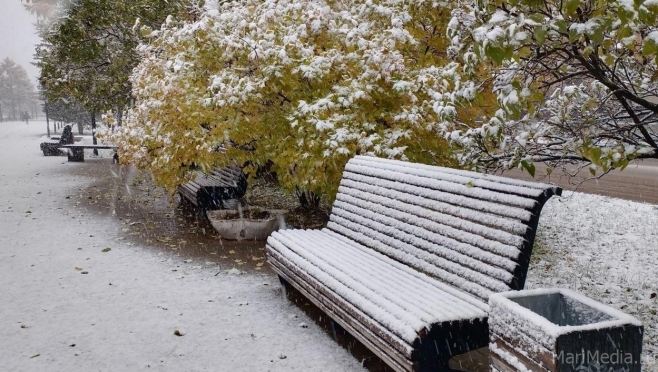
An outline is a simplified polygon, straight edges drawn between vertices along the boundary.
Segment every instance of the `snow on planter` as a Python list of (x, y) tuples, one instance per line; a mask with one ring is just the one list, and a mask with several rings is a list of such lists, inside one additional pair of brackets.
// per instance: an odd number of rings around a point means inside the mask
[(490, 311), (489, 315), (491, 363), (493, 371), (614, 371), (633, 372), (641, 370), (640, 358), (642, 346), (643, 326), (638, 320), (631, 316), (568, 289), (539, 289), (537, 290), (504, 292), (492, 295), (489, 300)]
[[(242, 210), (210, 210), (206, 211), (206, 215), (215, 229), (224, 239), (233, 240), (265, 240), (273, 232), (285, 227), (285, 214), (289, 211), (276, 209), (264, 209), (249, 208)], [(265, 213), (262, 217), (248, 215), (250, 210), (256, 210), (260, 213)], [(239, 218), (231, 217), (235, 215), (240, 215)]]

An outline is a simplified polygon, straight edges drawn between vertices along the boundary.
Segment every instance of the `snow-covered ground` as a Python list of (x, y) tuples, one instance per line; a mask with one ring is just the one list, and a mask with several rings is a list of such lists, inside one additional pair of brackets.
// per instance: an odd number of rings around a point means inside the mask
[[(123, 225), (115, 219), (73, 207), (66, 196), (95, 180), (68, 170), (80, 164), (68, 163), (65, 157), (43, 157), (39, 150), (46, 123), (39, 121), (29, 123), (0, 123), (0, 330), (0, 358), (6, 371), (133, 371), (150, 370), (173, 371), (339, 371), (362, 370), (360, 363), (303, 314), (299, 308), (283, 300), (276, 277), (269, 272), (235, 275), (208, 265), (198, 260), (189, 262), (128, 243), (120, 237)], [(527, 288), (558, 286), (582, 291), (587, 295), (640, 318), (645, 324), (645, 371), (658, 371), (658, 331), (656, 311), (658, 286), (658, 206), (596, 196), (566, 193), (567, 197), (550, 200), (542, 214), (538, 239), (528, 280)]]
[[(24, 123), (0, 123), (0, 326), (2, 336), (0, 340), (0, 370), (16, 372), (23, 371), (345, 371), (362, 370), (360, 363), (311, 321), (296, 307), (283, 300), (278, 282), (272, 274), (231, 275), (225, 271), (216, 276), (217, 268), (206, 268), (203, 262), (186, 262), (155, 253), (151, 250), (129, 245), (116, 234), (122, 227), (117, 221), (73, 208), (66, 196), (93, 180), (63, 172), (65, 168), (79, 165), (66, 162), (66, 157), (43, 157), (39, 150), (40, 137), (45, 131), (45, 122)], [(184, 336), (175, 336), (176, 329)]]
[(656, 313), (658, 306), (658, 206), (602, 196), (565, 192), (563, 198), (553, 198), (545, 206), (542, 214), (526, 288), (561, 287), (577, 290), (588, 296), (641, 319), (645, 328), (645, 338), (643, 357), (645, 371), (658, 371), (658, 317)]

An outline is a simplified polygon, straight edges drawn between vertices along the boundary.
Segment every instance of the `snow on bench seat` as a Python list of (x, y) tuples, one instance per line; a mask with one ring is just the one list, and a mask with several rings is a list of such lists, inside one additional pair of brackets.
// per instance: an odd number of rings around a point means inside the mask
[(292, 285), (379, 356), (396, 371), (444, 370), (450, 357), (488, 344), (487, 305), (490, 294), (523, 288), (540, 211), (546, 200), (562, 190), (551, 186), (458, 170), (362, 156), (356, 156), (346, 166), (327, 228), (320, 231), (288, 230), (275, 233), (268, 239), (267, 250), (269, 261), (285, 285)]

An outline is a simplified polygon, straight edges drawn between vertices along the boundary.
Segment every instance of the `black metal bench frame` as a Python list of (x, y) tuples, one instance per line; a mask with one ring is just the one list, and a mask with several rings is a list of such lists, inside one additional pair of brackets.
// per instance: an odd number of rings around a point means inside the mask
[(231, 199), (238, 199), (245, 195), (247, 188), (247, 179), (240, 166), (235, 165), (221, 168), (215, 168), (208, 174), (198, 171), (195, 172), (194, 179), (186, 183), (179, 185), (178, 192), (182, 200), (186, 200), (192, 204), (198, 209), (201, 215), (207, 210), (225, 209), (225, 201)]
[[(347, 164), (328, 227), (318, 232), (318, 238), (328, 235), (341, 237), (318, 245), (307, 236), (314, 232), (289, 230), (274, 233), (268, 238), (267, 255), (272, 269), (278, 274), (284, 289), (294, 288), (301, 293), (396, 371), (448, 371), (448, 360), (453, 356), (487, 346), (489, 341), (487, 315), (489, 293), (523, 289), (528, 269), (541, 209), (546, 201), (553, 195), (561, 195), (561, 189), (550, 185), (515, 180), (476, 173), (361, 156), (357, 156)], [(336, 291), (323, 281), (320, 266), (322, 253), (328, 260), (331, 254), (319, 250), (322, 244), (328, 250), (330, 244), (338, 244), (344, 252), (359, 245), (363, 251), (373, 251), (374, 258), (384, 256), (427, 276), (428, 280), (443, 283), (471, 298), (483, 309), (482, 315), (468, 319), (448, 320), (424, 326), (409, 344), (400, 344), (400, 338), (389, 336), (395, 332), (385, 322)], [(477, 296), (467, 292), (473, 283), (455, 285), (453, 278), (435, 275), (414, 264), (413, 258), (408, 261), (398, 248), (383, 250), (373, 236), (380, 236), (390, 240), (400, 239), (396, 226), (404, 225), (422, 232), (414, 237), (435, 244), (448, 238), (429, 227), (427, 223), (440, 225), (443, 217), (433, 220), (419, 216), (427, 212), (434, 217), (437, 212), (454, 223), (444, 225), (449, 229), (458, 229), (462, 220), (465, 226), (480, 221), (490, 221), (477, 226), (491, 231), (500, 227), (517, 241), (518, 256), (506, 263), (490, 267), (497, 270), (504, 266), (507, 280)], [(367, 220), (356, 218), (351, 221), (345, 218), (347, 209), (357, 210), (369, 203), (373, 208), (372, 219), (389, 218), (391, 225), (380, 224), (377, 231), (369, 235), (368, 229), (376, 229)], [(342, 275), (346, 288), (354, 288), (366, 282), (358, 282), (356, 274), (350, 276), (347, 269), (355, 264), (341, 264), (341, 259), (331, 258), (331, 268), (348, 275)], [(470, 258), (482, 260), (478, 248), (487, 255), (492, 255), (476, 244), (499, 244), (492, 237), (478, 236), (484, 243), (473, 243), (457, 240), (454, 234), (447, 237), (461, 244), (473, 244)], [(398, 215), (398, 210), (380, 205), (386, 203), (382, 196), (394, 203), (406, 203), (415, 209), (419, 215)], [(359, 187), (379, 194), (378, 204), (369, 200), (367, 194), (362, 200), (349, 195), (349, 191)], [(435, 201), (440, 200), (443, 210), (432, 209), (418, 199)], [(463, 267), (459, 262), (435, 265), (454, 277), (448, 265)], [(452, 254), (457, 251), (441, 242), (440, 248)], [(487, 268), (475, 274), (486, 277)], [(517, 206), (505, 204), (519, 199)], [(498, 213), (511, 213), (503, 218)], [(472, 210), (477, 216), (469, 217)], [(451, 204), (445, 200), (458, 200)], [(351, 199), (357, 204), (348, 205)], [(493, 221), (501, 221), (498, 227)], [(465, 231), (473, 227), (461, 227)], [(522, 216), (522, 220), (511, 217)], [(401, 190), (409, 191), (406, 195)]]

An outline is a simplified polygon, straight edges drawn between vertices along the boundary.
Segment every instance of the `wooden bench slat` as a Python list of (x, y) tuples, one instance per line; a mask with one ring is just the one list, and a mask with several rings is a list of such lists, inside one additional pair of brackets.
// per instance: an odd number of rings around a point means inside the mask
[(457, 208), (464, 208), (492, 215), (498, 217), (510, 219), (526, 223), (531, 220), (533, 212), (522, 207), (515, 207), (485, 200), (477, 199), (471, 197), (447, 192), (429, 187), (416, 185), (395, 180), (396, 178), (404, 179), (404, 177), (393, 176), (392, 179), (383, 179), (372, 176), (349, 172), (345, 172), (341, 183), (346, 180), (351, 180), (368, 184), (372, 184), (375, 182), (379, 185), (389, 187), (394, 190), (412, 194), (422, 196), (431, 200), (453, 206)]
[(201, 172), (195, 172), (195, 177), (193, 181), (194, 182), (203, 187), (237, 187), (237, 177), (233, 177), (232, 179), (219, 177), (214, 174), (208, 175)]
[[(374, 213), (386, 216), (396, 220), (409, 222), (413, 221), (415, 225), (423, 228), (435, 234), (437, 240), (446, 241), (446, 238), (473, 246), (491, 253), (512, 259), (516, 259), (519, 255), (519, 250), (523, 243), (523, 238), (516, 236), (506, 236), (514, 245), (510, 244), (506, 244), (497, 240), (491, 240), (468, 231), (464, 231), (454, 227), (445, 225), (433, 220), (426, 219), (418, 215), (397, 210), (380, 204), (354, 197), (346, 193), (336, 196), (339, 202), (359, 208), (370, 213)], [(382, 202), (390, 205), (396, 201), (389, 202), (384, 200)], [(425, 212), (426, 216), (432, 216), (432, 212)]]
[[(520, 248), (524, 240), (521, 234), (515, 234), (476, 223), (461, 218), (448, 215), (426, 208), (421, 205), (412, 204), (347, 187), (341, 186), (336, 200), (362, 205), (366, 205), (370, 208), (376, 208), (381, 213), (387, 212), (391, 217), (402, 216), (409, 218), (432, 221), (443, 229), (442, 234), (463, 241), (467, 240), (473, 244), (489, 250), (494, 245), (485, 242), (496, 242), (506, 246)], [(522, 232), (525, 234), (527, 228)]]
[[(300, 268), (295, 264), (289, 264), (287, 260), (274, 248), (270, 247), (271, 250), (269, 254), (275, 266), (286, 273), (288, 277), (296, 278), (300, 278), (305, 285), (306, 290), (313, 290), (321, 294), (328, 299), (330, 303), (336, 304), (344, 313), (343, 319), (352, 319), (366, 329), (373, 335), (380, 339), (380, 343), (385, 345), (406, 357), (410, 357), (412, 350), (411, 345), (382, 325), (378, 320), (374, 319), (340, 295), (326, 286), (320, 281)], [(281, 264), (286, 261), (286, 264)]]
[(237, 185), (237, 181), (239, 178), (235, 176), (230, 176), (226, 174), (218, 175), (213, 174), (213, 179), (224, 184), (225, 186), (230, 187), (234, 187)]
[[(435, 281), (428, 277), (418, 277), (411, 274), (408, 269), (402, 269), (398, 266), (390, 265), (390, 260), (380, 253), (363, 249), (350, 249), (353, 247), (336, 244), (335, 239), (330, 235), (315, 231), (303, 232), (288, 232), (282, 231), (281, 235), (299, 241), (304, 248), (313, 247), (312, 252), (297, 253), (309, 260), (309, 253), (312, 260), (316, 260), (328, 265), (369, 289), (388, 299), (405, 313), (429, 323), (437, 321), (436, 316), (453, 320), (462, 318), (469, 319), (478, 315), (484, 316), (484, 312), (479, 308), (431, 284)], [(288, 249), (295, 251), (294, 247), (287, 245)]]
[(286, 266), (272, 259), (272, 268), (279, 276), (283, 278), (331, 318), (384, 361), (395, 371), (400, 372), (406, 372), (411, 371), (413, 367), (409, 357), (402, 354), (393, 348), (356, 319), (351, 316), (344, 311), (341, 305), (337, 305), (324, 295), (316, 290), (302, 279), (295, 275)]
[(235, 177), (240, 177), (242, 173), (242, 169), (240, 167), (234, 166), (231, 166), (219, 169), (216, 168), (211, 171), (211, 174), (218, 177), (222, 178), (223, 177), (230, 180), (237, 178)]
[(492, 292), (491, 288), (480, 283), (469, 281), (458, 275), (450, 272), (441, 267), (434, 264), (429, 254), (421, 252), (415, 251), (416, 254), (406, 252), (388, 244), (394, 239), (386, 239), (382, 242), (374, 238), (383, 238), (380, 234), (369, 231), (357, 232), (335, 222), (342, 217), (332, 216), (332, 221), (327, 225), (331, 230), (346, 236), (354, 240), (363, 245), (404, 263), (417, 270), (435, 278), (439, 278), (443, 281), (477, 297), (483, 300), (487, 298)]
[(179, 187), (191, 193), (191, 194), (196, 196), (196, 194), (198, 191), (200, 187), (194, 183), (190, 182), (188, 182), (188, 183), (180, 185)]
[[(370, 256), (374, 256), (388, 265), (392, 266), (401, 271), (416, 278), (423, 280), (427, 280), (427, 274), (419, 271), (400, 261), (385, 254), (375, 250), (352, 239), (340, 233), (327, 229), (323, 229), (318, 232), (332, 238), (336, 242), (332, 242), (331, 246), (341, 244), (348, 247), (362, 251)], [(478, 298), (440, 280), (432, 280), (427, 283), (443, 292), (448, 293), (453, 297), (458, 300), (459, 303), (463, 302), (469, 304), (472, 309), (481, 309), (483, 314), (487, 313), (489, 309), (488, 303), (484, 303)]]
[(429, 189), (396, 182), (375, 179), (371, 177), (355, 175), (355, 180), (345, 177), (340, 184), (342, 186), (381, 196), (424, 207), (431, 210), (486, 226), (493, 227), (515, 234), (526, 234), (528, 226), (522, 221), (529, 221), (531, 217), (531, 212), (521, 209), (517, 210), (524, 218), (519, 219), (499, 216), (491, 213), (488, 209), (483, 208), (482, 201), (469, 206), (455, 205), (435, 199), (436, 191)]
[[(337, 218), (331, 220), (339, 224), (341, 218), (349, 222), (355, 231), (354, 224), (363, 226), (364, 234), (379, 241), (385, 242), (395, 248), (411, 254), (432, 264), (456, 275), (474, 280), (496, 279), (497, 284), (494, 288), (508, 287), (513, 277), (510, 271), (485, 261), (491, 256), (497, 257), (501, 263), (508, 264), (513, 269), (517, 263), (491, 254), (485, 258), (484, 254), (479, 257), (473, 257), (432, 241), (428, 237), (431, 233), (397, 221), (399, 224), (385, 225), (379, 221), (387, 219), (379, 214), (376, 219), (361, 217), (359, 213), (350, 212), (350, 205), (343, 209), (334, 208), (333, 213)], [(421, 230), (415, 234), (408, 231)], [(474, 246), (470, 251), (477, 251)]]
[[(402, 172), (403, 168), (385, 169), (375, 168), (371, 168), (358, 164), (347, 164), (346, 171), (353, 173), (399, 182), (406, 183), (427, 188), (441, 191), (459, 196), (463, 196), (499, 204), (501, 208), (508, 206), (514, 208), (522, 208), (528, 210), (533, 209), (536, 205), (536, 201), (532, 198), (520, 197), (499, 192), (476, 187), (472, 187), (467, 184), (456, 183), (440, 179), (429, 178), (429, 174), (418, 174)], [(515, 210), (511, 210), (507, 213), (514, 214)]]
[[(363, 292), (357, 291), (347, 286), (339, 280), (332, 277), (331, 273), (338, 274), (336, 270), (332, 270), (328, 265), (323, 265), (328, 272), (314, 268), (312, 264), (303, 257), (298, 256), (296, 252), (289, 254), (285, 254), (293, 252), (283, 243), (278, 240), (282, 237), (278, 237), (277, 241), (268, 242), (271, 248), (275, 249), (280, 255), (284, 255), (285, 259), (313, 277), (316, 280), (333, 292), (337, 293), (344, 299), (364, 313), (386, 326), (389, 331), (409, 344), (413, 343), (417, 335), (414, 329), (421, 329), (424, 323), (395, 307), (390, 307), (385, 310), (378, 306), (371, 306), (369, 301), (374, 301), (375, 304), (381, 304), (385, 303), (383, 297), (364, 290)], [(366, 298), (363, 293), (368, 293), (370, 297)], [(358, 282), (352, 284), (358, 286)], [(289, 242), (284, 237), (283, 240)], [(317, 261), (313, 263), (322, 263)]]
[(213, 169), (210, 174), (205, 174), (199, 171), (194, 171), (194, 179), (189, 181), (185, 184), (179, 185), (178, 190), (182, 197), (190, 201), (201, 210), (208, 210), (224, 208), (224, 200), (240, 198), (245, 195), (247, 184), (247, 180), (240, 167), (236, 166), (231, 166), (218, 169)]
[(115, 149), (118, 147), (111, 145), (85, 145), (73, 144), (70, 144), (66, 145), (61, 145), (60, 147), (66, 148), (77, 149)]
[[(395, 286), (388, 281), (372, 279), (373, 271), (366, 268), (374, 266), (379, 267), (385, 266), (381, 260), (371, 255), (360, 258), (365, 267), (352, 267), (350, 274), (346, 274), (343, 270), (351, 260), (346, 257), (332, 257), (331, 252), (325, 249), (325, 253), (318, 256), (291, 243), (292, 236), (276, 236), (276, 241), (268, 242), (278, 253), (311, 275), (324, 285), (340, 295), (369, 316), (377, 319), (392, 332), (410, 344), (431, 324), (444, 321), (461, 320), (487, 316), (485, 312), (473, 305), (452, 295), (435, 286), (422, 285), (426, 293), (422, 294), (413, 291), (395, 290)], [(409, 283), (420, 286), (421, 279), (410, 275), (404, 271), (388, 267), (387, 274), (405, 280)], [(304, 248), (312, 242), (309, 240), (304, 240)], [(431, 282), (435, 280), (426, 276), (425, 282)], [(446, 304), (451, 303), (450, 307), (442, 306), (442, 302)], [(313, 253), (318, 254), (319, 249), (313, 249)], [(337, 261), (343, 259), (344, 266)], [(426, 299), (433, 297), (432, 302)], [(300, 233), (297, 237), (305, 235)]]
[[(548, 184), (528, 181), (519, 180), (511, 178), (480, 173), (457, 169), (423, 164), (417, 163), (405, 162), (404, 167), (417, 169), (424, 171), (436, 172), (464, 177), (468, 179), (474, 179), (486, 181), (490, 184), (491, 189), (498, 189), (502, 191), (506, 189), (498, 185), (504, 185), (540, 190), (542, 193), (545, 192), (556, 194), (560, 188), (556, 186)], [(358, 156), (358, 160), (366, 160), (373, 163), (395, 165), (399, 165), (400, 161), (382, 158)], [(517, 194), (511, 189), (507, 189), (509, 193)], [(533, 195), (537, 196), (537, 194), (530, 193), (526, 195)], [(518, 193), (518, 195), (525, 195), (525, 193)]]
[[(431, 221), (421, 224), (412, 224), (392, 218), (383, 214), (366, 210), (357, 205), (336, 201), (332, 213), (340, 217), (369, 228), (376, 228), (381, 231), (396, 229), (409, 235), (405, 241), (413, 245), (421, 244), (424, 250), (434, 254), (438, 254), (455, 262), (462, 261), (461, 257), (466, 257), (501, 269), (508, 272), (514, 269), (517, 264), (512, 258), (518, 255), (518, 249), (511, 250), (505, 254), (498, 252), (491, 252), (471, 244), (466, 243), (441, 235), (435, 234), (437, 230)], [(424, 239), (425, 243), (417, 243), (416, 238)], [(504, 274), (501, 279), (508, 278)], [(476, 261), (472, 264), (479, 265)]]

